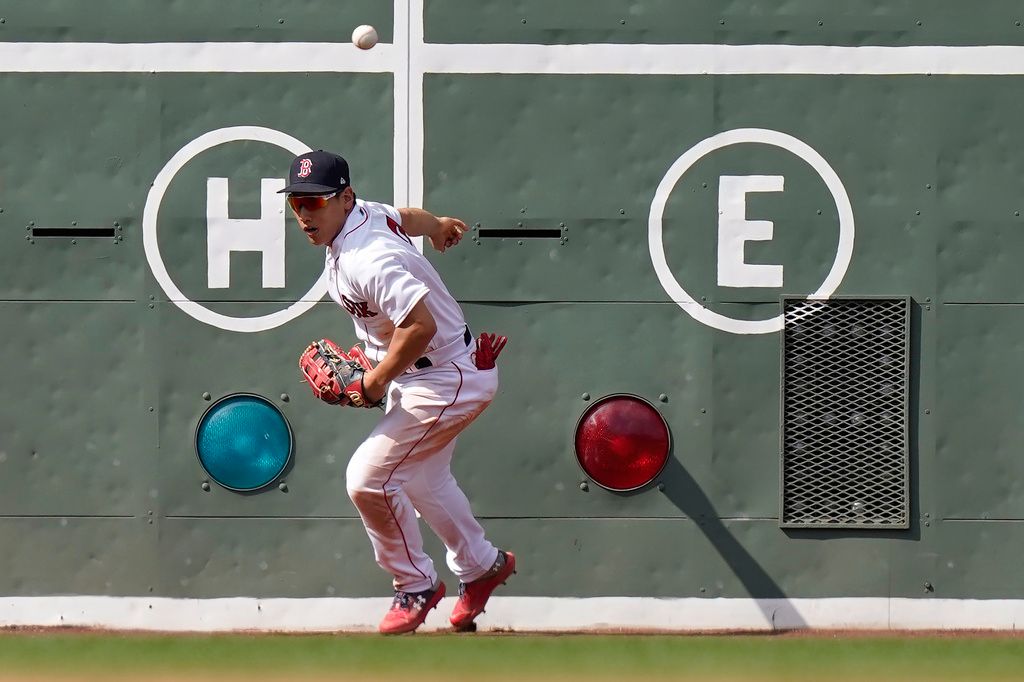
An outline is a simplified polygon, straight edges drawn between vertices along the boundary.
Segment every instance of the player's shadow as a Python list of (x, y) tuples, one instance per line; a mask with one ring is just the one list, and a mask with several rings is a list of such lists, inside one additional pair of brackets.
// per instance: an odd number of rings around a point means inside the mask
[(671, 452), (667, 465), (659, 479), (665, 484), (662, 493), (687, 517), (692, 521), (708, 540), (744, 587), (745, 591), (754, 599), (766, 622), (774, 629), (787, 629), (806, 628), (807, 624), (782, 589), (749, 552), (739, 543), (720, 518), (708, 496)]

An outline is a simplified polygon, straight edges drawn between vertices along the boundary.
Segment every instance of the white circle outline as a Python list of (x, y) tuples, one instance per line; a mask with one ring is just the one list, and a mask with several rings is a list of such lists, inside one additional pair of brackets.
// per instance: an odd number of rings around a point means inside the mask
[(671, 165), (659, 185), (652, 200), (649, 218), (649, 248), (653, 266), (662, 286), (676, 304), (697, 321), (722, 331), (739, 334), (760, 334), (780, 331), (783, 327), (783, 314), (764, 320), (743, 320), (727, 317), (702, 306), (679, 285), (666, 262), (663, 239), (663, 215), (668, 198), (682, 176), (702, 157), (723, 147), (744, 143), (759, 143), (782, 148), (794, 154), (810, 165), (820, 176), (831, 193), (836, 204), (839, 218), (839, 241), (835, 260), (827, 276), (815, 292), (808, 295), (807, 299), (828, 299), (838, 287), (845, 275), (852, 257), (855, 232), (853, 210), (847, 193), (838, 175), (823, 157), (806, 143), (792, 136), (775, 130), (755, 128), (742, 128), (722, 132), (702, 140), (684, 153)]
[(217, 313), (187, 298), (176, 285), (168, 273), (159, 251), (157, 236), (157, 219), (161, 203), (172, 179), (186, 164), (199, 154), (216, 146), (229, 142), (254, 140), (275, 145), (298, 155), (311, 151), (310, 147), (296, 138), (275, 129), (257, 126), (233, 126), (210, 131), (191, 141), (174, 154), (157, 175), (148, 194), (143, 215), (143, 246), (151, 271), (170, 301), (196, 320), (225, 330), (241, 332), (259, 332), (275, 328), (299, 316), (317, 304), (327, 292), (328, 284), (326, 270), (305, 295), (287, 308), (259, 317), (234, 317)]

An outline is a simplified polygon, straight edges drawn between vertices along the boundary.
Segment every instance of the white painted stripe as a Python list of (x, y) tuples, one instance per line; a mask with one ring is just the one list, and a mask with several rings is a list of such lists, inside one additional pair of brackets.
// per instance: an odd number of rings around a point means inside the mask
[(257, 43), (235, 42), (175, 43), (50, 43), (34, 42), (9, 43), (0, 42), (0, 72), (43, 73), (150, 72), (248, 73), (303, 72), (372, 72), (389, 73), (394, 70), (394, 50), (391, 44), (379, 44), (370, 50), (360, 50), (350, 43)]
[[(977, 629), (1010, 630), (1024, 622), (1024, 600), (985, 600), (870, 598), (785, 599), (670, 599), (611, 597), (576, 599), (559, 598), (495, 597), (479, 621), (481, 629), (509, 628), (521, 631), (559, 631), (632, 629), (673, 631), (805, 629)], [(258, 599), (250, 598), (186, 599), (86, 596), (0, 597), (0, 627), (37, 626), (62, 626), (171, 631), (273, 631), (306, 632), (373, 630), (391, 603), (388, 598), (360, 598)], [(455, 598), (449, 597), (428, 618), (423, 630), (444, 630)]]
[(364, 52), (347, 43), (40, 43), (36, 42), (0, 43), (0, 72), (46, 73), (53, 72), (392, 72), (408, 51), (413, 52), (412, 68), (425, 73), (690, 75), (783, 74), (854, 75), (1024, 75), (1024, 46), (923, 46), (725, 45), (580, 44), (572, 45), (504, 44), (425, 44), (416, 38), (422, 38), (421, 3), (413, 1), (409, 15), (396, 22), (399, 28), (408, 21), (410, 34), (404, 48), (382, 43)]
[(684, 75), (714, 74), (719, 75), (754, 74), (886, 75), (915, 74), (982, 75), (1024, 75), (1024, 46), (918, 46), (896, 47), (871, 46), (849, 47), (809, 45), (663, 45), (637, 44), (540, 45), (518, 44), (429, 44), (424, 51), (423, 69), (427, 72), (446, 73)]
[(410, 60), (408, 35), (409, 31), (409, 21), (408, 4), (397, 0), (394, 4), (395, 68), (393, 86), (393, 115), (394, 119), (393, 146), (393, 205), (398, 206), (409, 206), (409, 128), (410, 124), (409, 111), (409, 82)]

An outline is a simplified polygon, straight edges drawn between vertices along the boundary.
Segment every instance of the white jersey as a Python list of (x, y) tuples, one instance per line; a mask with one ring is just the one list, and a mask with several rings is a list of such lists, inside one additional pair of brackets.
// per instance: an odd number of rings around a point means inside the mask
[(415, 247), (401, 226), (401, 214), (390, 205), (357, 199), (342, 229), (326, 251), (325, 268), (328, 274), (330, 297), (352, 316), (358, 338), (364, 342), (369, 359), (378, 362), (385, 357), (396, 326), (402, 323), (417, 303), (423, 300), (435, 319), (437, 330), (426, 350), (427, 357), (436, 351), (446, 356), (439, 361), (444, 362), (467, 352), (465, 338), (467, 328), (462, 311), (427, 258)]

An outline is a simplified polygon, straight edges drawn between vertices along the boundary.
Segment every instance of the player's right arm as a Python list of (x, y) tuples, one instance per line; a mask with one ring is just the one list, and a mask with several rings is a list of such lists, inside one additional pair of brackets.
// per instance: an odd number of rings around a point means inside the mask
[(435, 216), (429, 212), (419, 208), (401, 208), (397, 210), (402, 217), (401, 227), (410, 236), (424, 236), (430, 239), (432, 246), (438, 251), (443, 253), (447, 248), (458, 244), (467, 228), (464, 222), (456, 218)]
[(422, 298), (396, 327), (384, 359), (372, 370), (363, 377), (365, 396), (372, 401), (379, 400), (384, 396), (388, 384), (401, 374), (418, 359), (423, 356), (437, 329), (435, 319)]

